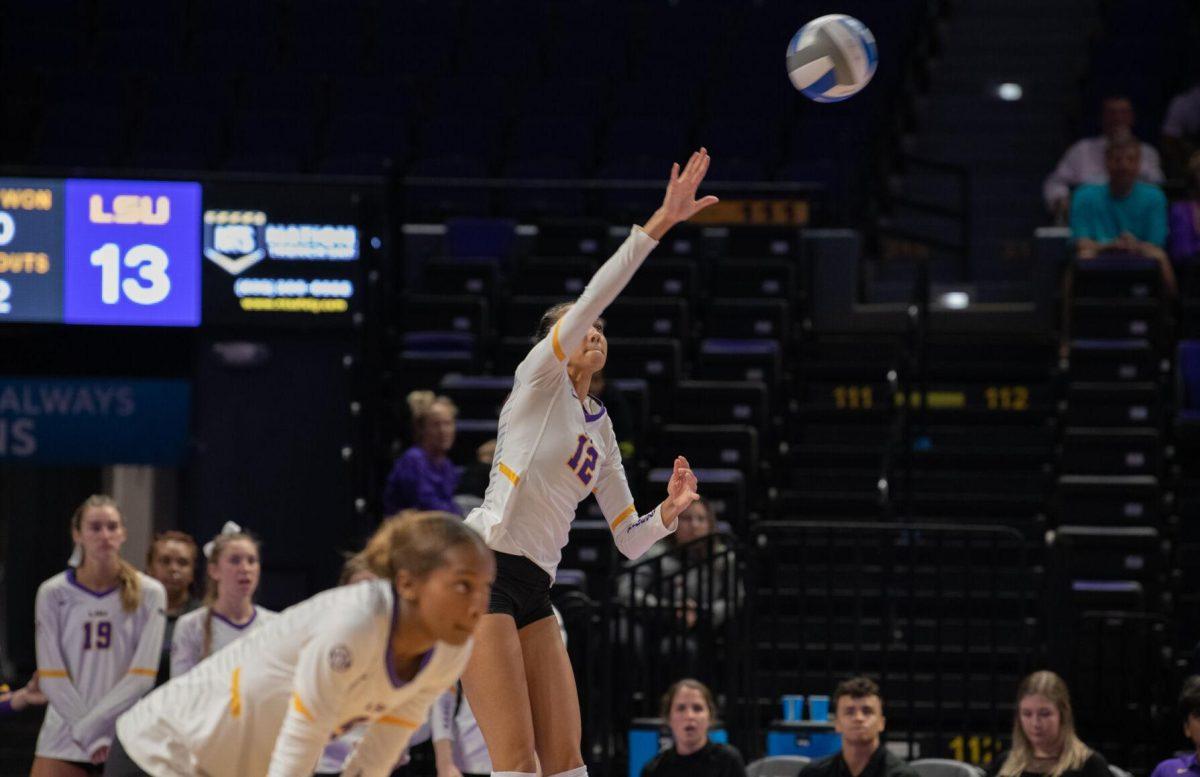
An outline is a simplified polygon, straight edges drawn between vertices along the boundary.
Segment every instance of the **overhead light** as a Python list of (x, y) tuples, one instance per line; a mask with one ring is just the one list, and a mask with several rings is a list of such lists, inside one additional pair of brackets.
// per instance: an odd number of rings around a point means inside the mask
[(1002, 101), (1017, 101), (1021, 99), (1023, 95), (1023, 89), (1020, 84), (1009, 82), (1005, 82), (998, 85), (996, 89), (996, 94)]
[(965, 309), (969, 306), (969, 296), (967, 292), (959, 291), (952, 291), (941, 294), (938, 300), (940, 305), (945, 308), (958, 310)]

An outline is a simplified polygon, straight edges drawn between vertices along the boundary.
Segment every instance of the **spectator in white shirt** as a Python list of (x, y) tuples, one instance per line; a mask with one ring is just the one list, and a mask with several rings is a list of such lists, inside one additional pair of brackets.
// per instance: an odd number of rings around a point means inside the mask
[[(1043, 192), (1046, 207), (1060, 223), (1064, 223), (1069, 210), (1072, 189), (1084, 183), (1105, 183), (1108, 179), (1105, 164), (1105, 150), (1110, 142), (1131, 137), (1135, 116), (1132, 103), (1127, 97), (1114, 95), (1103, 98), (1101, 110), (1101, 135), (1079, 140), (1068, 149), (1044, 183)], [(1142, 142), (1141, 163), (1138, 178), (1144, 182), (1160, 184), (1164, 181), (1159, 155), (1153, 147)]]
[(1191, 155), (1197, 148), (1197, 140), (1200, 135), (1200, 83), (1171, 98), (1162, 127), (1162, 146), (1172, 179), (1185, 177), (1187, 163)]

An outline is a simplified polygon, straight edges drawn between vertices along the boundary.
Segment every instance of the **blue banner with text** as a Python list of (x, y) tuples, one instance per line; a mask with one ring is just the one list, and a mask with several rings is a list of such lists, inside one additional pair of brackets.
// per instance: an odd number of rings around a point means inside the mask
[(67, 465), (150, 464), (169, 465), (178, 463), (185, 454), (189, 431), (191, 388), (188, 381), (109, 378), (73, 379), (27, 377), (0, 377), (0, 462)]

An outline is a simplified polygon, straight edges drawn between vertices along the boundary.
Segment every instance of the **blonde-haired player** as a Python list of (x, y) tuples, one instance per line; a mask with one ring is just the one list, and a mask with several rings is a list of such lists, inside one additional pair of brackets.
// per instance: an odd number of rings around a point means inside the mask
[(639, 515), (631, 497), (612, 425), (602, 404), (588, 395), (592, 376), (606, 365), (607, 344), (599, 318), (669, 229), (717, 201), (713, 196), (694, 199), (710, 163), (702, 147), (682, 170), (674, 164), (662, 205), (642, 227), (634, 227), (629, 237), (596, 273), (576, 302), (553, 307), (544, 315), (536, 344), (516, 370), (513, 389), (500, 414), (497, 445), (483, 505), (470, 512), (466, 522), (478, 530), (497, 554), (497, 576), (488, 611), (479, 628), (478, 647), (464, 676), (464, 687), (487, 744), (494, 773), (512, 777), (533, 777), (539, 758), (542, 772), (550, 777), (581, 777), (586, 773), (581, 752), (581, 720), (573, 672), (551, 609), (549, 592), (578, 504), (593, 492), (622, 553), (634, 559), (675, 529), (676, 516), (697, 498), (696, 479), (685, 457), (676, 457), (666, 499), (648, 514)]
[(257, 540), (232, 521), (225, 524), (220, 534), (204, 547), (206, 559), (206, 586), (204, 606), (179, 618), (173, 635), (170, 664), (171, 677), (179, 676), (212, 654), (279, 617), (274, 611), (254, 605), (253, 599), (260, 577), (260, 549)]
[(51, 578), (40, 585), (35, 601), (36, 625), (35, 629), (39, 684), (50, 701), (36, 745), (32, 777), (52, 777), (95, 773), (107, 757), (117, 717), (154, 686), (165, 625), (166, 592), (161, 583), (141, 573), (118, 555), (127, 535), (123, 519), (113, 498), (97, 494), (83, 501), (71, 518), (71, 530), (80, 560), (77, 566)]
[(367, 723), (367, 730), (345, 766), (345, 773), (363, 777), (388, 775), (412, 732), (419, 727), (435, 698), (458, 679), (470, 654), (472, 633), (485, 608), (495, 567), (491, 552), (476, 534), (456, 518), (428, 512), (389, 520), (382, 525), (364, 551), (371, 571), (381, 578), (325, 591), (281, 613), (277, 619), (152, 692), (120, 718), (107, 777), (149, 774), (159, 777), (204, 774), (213, 777), (312, 775), (326, 742), (359, 723)]

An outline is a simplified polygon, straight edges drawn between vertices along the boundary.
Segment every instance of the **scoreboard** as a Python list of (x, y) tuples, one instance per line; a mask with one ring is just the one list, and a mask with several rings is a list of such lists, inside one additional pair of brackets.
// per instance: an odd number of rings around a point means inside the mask
[(345, 188), (127, 180), (0, 178), (0, 321), (100, 325), (193, 327), (203, 324), (348, 325), (358, 305), (360, 233), (352, 198)]

